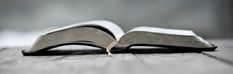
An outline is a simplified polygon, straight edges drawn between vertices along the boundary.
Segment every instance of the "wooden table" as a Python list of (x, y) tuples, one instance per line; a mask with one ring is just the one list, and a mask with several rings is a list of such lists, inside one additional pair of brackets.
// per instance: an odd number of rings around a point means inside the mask
[[(215, 40), (208, 40), (208, 41), (217, 45), (219, 47), (214, 51), (192, 52), (160, 52), (162, 51), (156, 52), (152, 52), (148, 51), (144, 53), (140, 53), (140, 51), (135, 53), (125, 52), (121, 52), (115, 53), (112, 57), (108, 57), (102, 50), (95, 50), (75, 52), (66, 52), (72, 55), (60, 55), (38, 56), (24, 56), (20, 53), (22, 49), (28, 49), (28, 47), (4, 47), (0, 48), (0, 74), (52, 74), (50, 73), (59, 74), (94, 74), (92, 73), (99, 74), (153, 74), (157, 73), (161, 74), (163, 73), (178, 74), (233, 74), (233, 39), (217, 39)], [(78, 54), (74, 56), (73, 53)], [(80, 49), (78, 48), (71, 48), (74, 49)]]

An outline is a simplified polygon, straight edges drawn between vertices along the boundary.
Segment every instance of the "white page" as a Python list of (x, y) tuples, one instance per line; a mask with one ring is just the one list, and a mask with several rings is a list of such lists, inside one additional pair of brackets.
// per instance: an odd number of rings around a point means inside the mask
[(133, 29), (128, 32), (139, 31), (143, 31), (156, 33), (169, 34), (180, 35), (184, 35), (195, 36), (196, 35), (193, 31), (189, 30), (185, 30), (171, 29), (162, 28), (154, 27), (137, 27)]

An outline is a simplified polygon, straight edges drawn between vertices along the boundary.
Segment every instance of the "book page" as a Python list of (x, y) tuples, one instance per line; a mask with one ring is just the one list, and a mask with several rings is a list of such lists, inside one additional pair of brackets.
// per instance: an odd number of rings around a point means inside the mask
[(71, 25), (60, 28), (47, 32), (48, 33), (52, 33), (58, 31), (67, 29), (72, 28), (84, 26), (85, 27), (89, 27), (94, 26), (92, 27), (96, 26), (101, 27), (109, 31), (109, 32), (107, 32), (104, 30), (100, 29), (103, 31), (105, 31), (107, 33), (111, 35), (112, 34), (108, 33), (111, 32), (114, 36), (115, 39), (116, 37), (116, 40), (119, 40), (121, 36), (125, 35), (124, 34), (124, 31), (117, 25), (109, 21), (102, 20), (98, 20), (96, 21), (84, 22)]
[(92, 22), (87, 22), (75, 24), (57, 29), (54, 30), (46, 33), (38, 37), (37, 39), (33, 44), (31, 49), (24, 52), (30, 53), (34, 53), (35, 52), (49, 50), (49, 49), (64, 45), (75, 44), (87, 45), (99, 47), (102, 49), (105, 49), (113, 42), (120, 39), (120, 38), (124, 33), (122, 29), (120, 27), (113, 23), (108, 21), (90, 21)]
[(137, 27), (133, 29), (128, 32), (138, 31), (142, 31), (151, 32), (158, 33), (169, 34), (182, 35), (188, 35), (192, 36), (196, 35), (193, 31), (189, 30), (185, 30), (175, 29), (170, 29), (155, 27)]
[(212, 46), (206, 41), (202, 38), (196, 35), (193, 31), (189, 30), (170, 29), (169, 29), (154, 27), (137, 27), (127, 32), (119, 41), (117, 46), (122, 47), (126, 47), (132, 45), (140, 44), (141, 45), (150, 45), (167, 46), (183, 47), (200, 48), (208, 48)]

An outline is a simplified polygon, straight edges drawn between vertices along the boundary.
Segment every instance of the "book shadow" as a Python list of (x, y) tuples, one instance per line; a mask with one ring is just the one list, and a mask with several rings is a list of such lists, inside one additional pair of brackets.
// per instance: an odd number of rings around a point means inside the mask
[[(160, 47), (157, 47), (153, 48), (132, 48), (118, 49), (116, 48), (111, 51), (114, 54), (133, 53), (131, 54), (165, 54), (182, 53), (200, 53), (204, 51), (214, 51), (214, 49), (201, 49), (185, 48), (172, 48)], [(99, 49), (85, 49), (79, 50), (81, 49), (77, 50), (70, 50), (64, 49), (66, 50), (61, 49), (57, 50), (51, 50), (43, 51), (35, 53), (23, 53), (23, 55), (28, 56), (50, 56), (67, 55), (91, 55), (102, 54), (106, 54), (108, 53), (103, 50)]]

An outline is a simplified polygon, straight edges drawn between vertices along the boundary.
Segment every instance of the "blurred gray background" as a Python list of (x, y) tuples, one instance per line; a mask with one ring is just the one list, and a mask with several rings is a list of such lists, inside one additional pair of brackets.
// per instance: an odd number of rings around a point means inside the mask
[(151, 26), (168, 28), (181, 29), (188, 29), (192, 30), (199, 35), (207, 39), (222, 38), (233, 38), (232, 11), (232, 0), (0, 0), (0, 40), (1, 44), (9, 45), (13, 43), (18, 44), (31, 44), (41, 32), (68, 25), (80, 22), (96, 20), (108, 20), (113, 22), (117, 24), (121, 27), (126, 31), (138, 26)]

